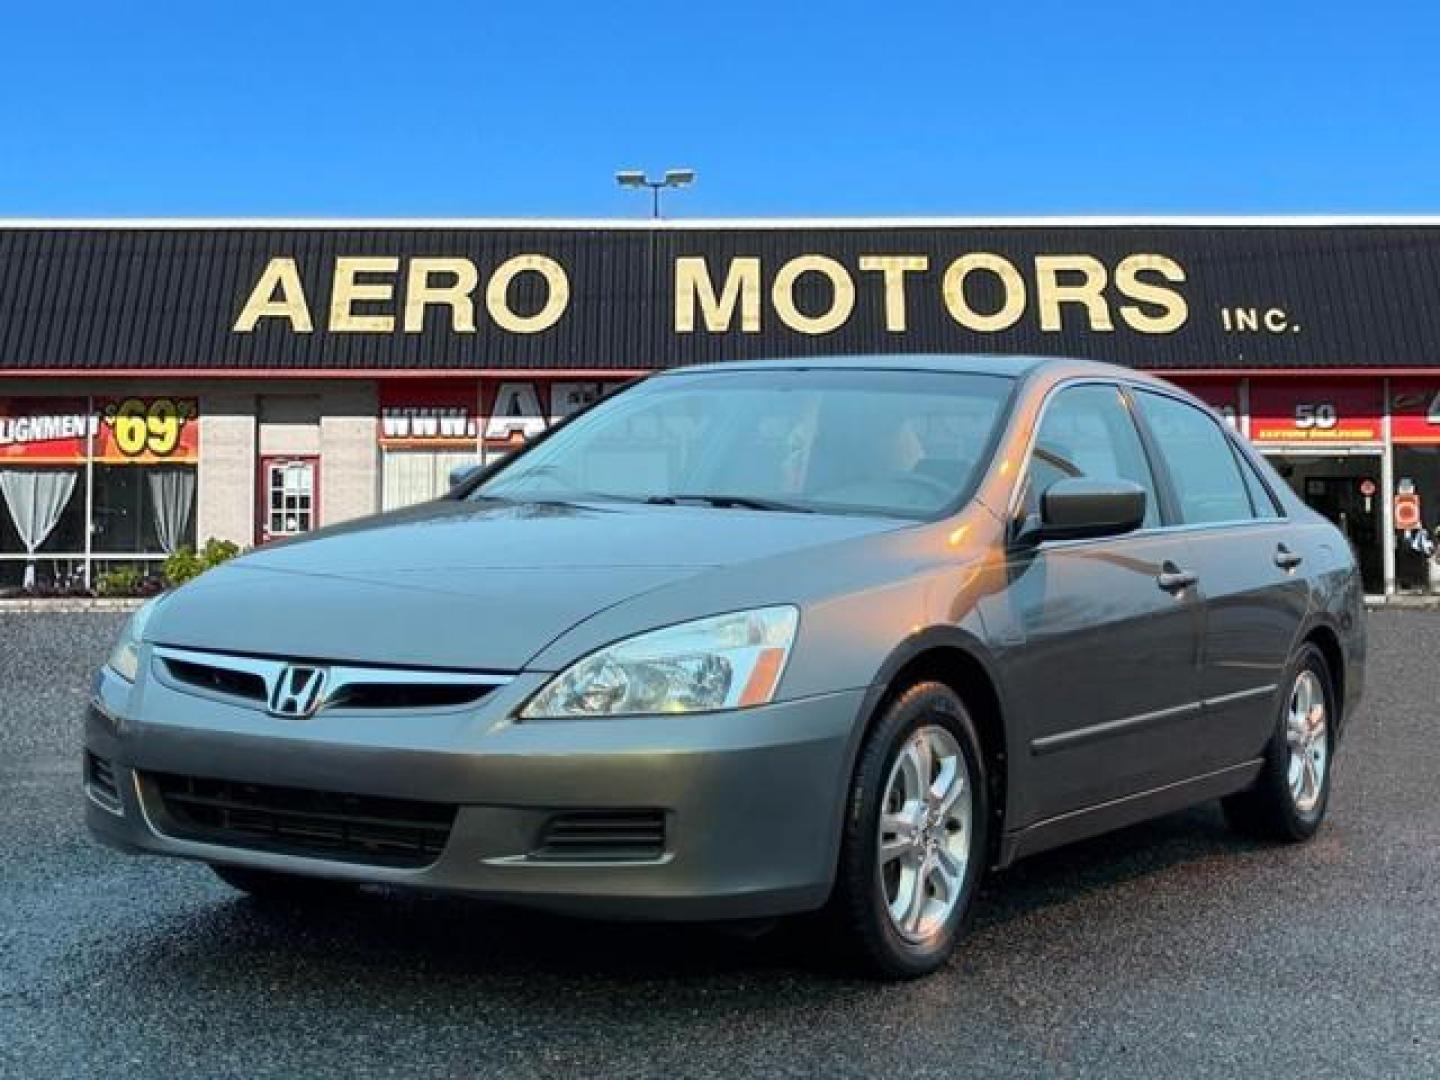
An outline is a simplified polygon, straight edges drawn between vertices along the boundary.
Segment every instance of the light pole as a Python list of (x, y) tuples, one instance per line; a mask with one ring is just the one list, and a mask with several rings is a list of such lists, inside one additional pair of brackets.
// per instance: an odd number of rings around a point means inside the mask
[(614, 175), (619, 186), (630, 188), (649, 188), (652, 194), (652, 218), (660, 218), (660, 191), (666, 188), (678, 188), (690, 185), (695, 181), (696, 175), (695, 171), (690, 169), (667, 169), (660, 180), (650, 180), (642, 170), (621, 170)]

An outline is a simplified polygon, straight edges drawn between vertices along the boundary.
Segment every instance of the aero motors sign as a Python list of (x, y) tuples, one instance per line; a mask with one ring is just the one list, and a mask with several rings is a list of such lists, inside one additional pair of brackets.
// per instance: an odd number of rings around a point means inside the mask
[(1378, 443), (1382, 440), (1383, 392), (1379, 380), (1350, 381), (1326, 380), (1287, 382), (1254, 379), (1250, 386), (1250, 440), (1258, 444), (1358, 444)]
[[(887, 334), (906, 333), (912, 305), (937, 301), (957, 326), (983, 335), (1008, 331), (1028, 317), (1044, 332), (1060, 332), (1068, 319), (1091, 332), (1110, 333), (1120, 325), (1140, 334), (1169, 334), (1185, 325), (1189, 307), (1178, 287), (1187, 277), (1179, 262), (1159, 253), (1129, 253), (1110, 265), (1089, 253), (1039, 254), (1021, 262), (992, 251), (970, 251), (936, 264), (927, 254), (866, 252), (850, 263), (821, 253), (804, 253), (768, 267), (757, 255), (713, 260), (703, 256), (675, 256), (670, 266), (672, 325), (675, 334), (758, 334), (772, 318), (788, 331), (815, 337), (844, 328), (854, 312), (862, 289), (878, 300)], [(571, 302), (572, 280), (563, 263), (543, 253), (524, 253), (504, 260), (484, 283), (477, 263), (466, 257), (341, 256), (333, 260), (324, 279), (307, 283), (294, 256), (271, 257), (246, 297), (231, 330), (249, 335), (266, 320), (277, 320), (294, 333), (369, 334), (423, 334), (433, 316), (453, 334), (475, 334), (484, 320), (503, 333), (529, 335), (552, 329), (566, 314)], [(1281, 311), (1270, 316), (1272, 333), (1289, 329)], [(312, 297), (319, 293), (330, 298), (318, 317)], [(527, 303), (516, 298), (525, 286), (533, 294)]]

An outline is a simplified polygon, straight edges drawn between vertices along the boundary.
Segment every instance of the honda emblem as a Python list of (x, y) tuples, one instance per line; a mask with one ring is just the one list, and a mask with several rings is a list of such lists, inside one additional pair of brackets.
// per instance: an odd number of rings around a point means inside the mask
[(304, 718), (313, 715), (322, 703), (326, 677), (325, 669), (307, 665), (291, 664), (284, 668), (270, 690), (268, 709), (271, 715), (290, 718)]

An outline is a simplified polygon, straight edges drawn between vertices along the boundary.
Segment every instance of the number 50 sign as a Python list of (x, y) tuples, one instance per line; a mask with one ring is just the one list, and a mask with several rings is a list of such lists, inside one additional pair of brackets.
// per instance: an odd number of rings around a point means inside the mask
[(163, 397), (146, 398), (131, 397), (97, 403), (101, 421), (97, 443), (96, 459), (109, 463), (186, 463), (198, 460), (199, 438), (198, 407), (195, 399)]
[(1250, 385), (1250, 439), (1257, 443), (1375, 443), (1382, 439), (1383, 392), (1380, 380), (1326, 380), (1282, 382), (1256, 379)]

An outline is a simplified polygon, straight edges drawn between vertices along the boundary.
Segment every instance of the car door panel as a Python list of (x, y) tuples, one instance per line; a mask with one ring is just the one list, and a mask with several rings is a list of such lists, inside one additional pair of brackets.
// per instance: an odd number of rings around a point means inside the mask
[(1200, 696), (1197, 662), (1201, 628), (1199, 609), (1188, 589), (1176, 595), (1162, 589), (1157, 580), (1167, 564), (1177, 564), (1184, 552), (1174, 537), (1158, 533), (1071, 544), (1043, 545), (1037, 552), (1011, 560), (1009, 588), (985, 614), (988, 627), (997, 622), (1012, 631), (1014, 643), (1001, 660), (1021, 733), (1023, 790), (1014, 807), (1014, 828), (1158, 786), (1188, 775), (1187, 728), (1197, 722)]
[(1291, 649), (1308, 610), (1309, 588), (1297, 565), (1288, 569), (1276, 564), (1277, 553), (1299, 549), (1288, 523), (1280, 520), (1190, 531), (1186, 539), (1198, 579), (1196, 588), (1205, 613), (1201, 666), (1201, 693), (1205, 703), (1204, 736), (1197, 748), (1196, 771), (1223, 767), (1259, 756), (1274, 729), (1279, 689)]

